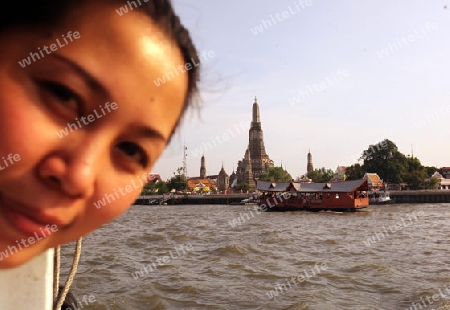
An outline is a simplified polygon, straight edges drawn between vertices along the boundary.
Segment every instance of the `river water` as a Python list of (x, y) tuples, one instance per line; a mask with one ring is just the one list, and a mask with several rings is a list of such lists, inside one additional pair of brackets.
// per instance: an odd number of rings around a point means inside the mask
[[(156, 206), (134, 206), (122, 217), (98, 230), (85, 238), (79, 270), (71, 290), (87, 309), (128, 309), (331, 309), (450, 309), (450, 204), (428, 204), (406, 205), (372, 206), (362, 211), (350, 213), (316, 212), (257, 213), (252, 206), (200, 205)], [(64, 274), (70, 264), (73, 244), (62, 247)]]

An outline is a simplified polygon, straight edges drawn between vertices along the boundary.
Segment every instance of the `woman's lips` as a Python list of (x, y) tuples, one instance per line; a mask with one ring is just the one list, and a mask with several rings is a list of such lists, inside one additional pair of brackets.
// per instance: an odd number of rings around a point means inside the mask
[(51, 216), (47, 215), (40, 209), (33, 208), (19, 202), (8, 199), (2, 195), (0, 195), (0, 207), (5, 214), (6, 218), (14, 228), (24, 235), (31, 236), (38, 234), (44, 237), (64, 226), (63, 221)]

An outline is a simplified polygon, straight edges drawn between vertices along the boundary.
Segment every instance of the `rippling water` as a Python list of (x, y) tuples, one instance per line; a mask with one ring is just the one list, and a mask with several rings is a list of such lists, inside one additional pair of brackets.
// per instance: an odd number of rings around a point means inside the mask
[[(312, 212), (256, 213), (251, 206), (199, 205), (169, 206), (133, 206), (125, 215), (85, 238), (79, 270), (71, 290), (79, 298), (91, 294), (96, 300), (83, 309), (331, 309), (445, 309), (450, 302), (450, 221), (450, 204), (411, 205), (371, 206), (363, 211), (354, 213)], [(63, 247), (63, 264), (66, 270), (70, 263), (73, 245)], [(233, 228), (230, 221), (239, 217), (242, 224)], [(270, 290), (279, 295), (270, 297)]]

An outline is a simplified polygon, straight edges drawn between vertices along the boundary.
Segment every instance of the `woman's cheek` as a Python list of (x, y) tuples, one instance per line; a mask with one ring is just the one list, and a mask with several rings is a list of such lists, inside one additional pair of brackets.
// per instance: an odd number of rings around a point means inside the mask
[[(122, 184), (108, 191), (105, 191), (95, 198), (92, 202), (92, 206), (87, 206), (92, 212), (86, 212), (93, 216), (98, 216), (97, 220), (99, 220), (103, 223), (110, 221), (119, 216), (124, 212), (130, 207), (131, 207), (139, 195), (142, 190), (142, 186), (137, 187), (140, 183), (131, 182), (127, 184)], [(134, 187), (132, 184), (134, 183)]]
[(35, 153), (37, 149), (42, 150), (50, 141), (54, 142), (57, 137), (56, 133), (57, 125), (49, 121), (49, 119), (40, 103), (31, 101), (28, 97), (18, 94), (14, 97), (12, 96), (0, 97), (0, 135), (3, 139), (0, 143), (0, 152), (18, 153), (22, 158), (26, 158)]
[[(45, 148), (47, 143), (44, 141), (46, 140), (43, 136), (45, 128), (39, 128), (36, 124), (40, 123), (39, 115), (34, 114), (26, 115), (26, 109), (19, 111), (11, 111), (16, 108), (11, 107), (9, 112), (2, 115), (0, 111), (0, 138), (0, 158), (11, 156), (14, 158), (14, 163), (9, 162), (8, 170), (3, 170), (3, 172), (10, 174), (15, 172), (23, 171), (23, 169), (28, 169), (36, 163), (41, 153)], [(3, 159), (0, 163), (4, 163)]]

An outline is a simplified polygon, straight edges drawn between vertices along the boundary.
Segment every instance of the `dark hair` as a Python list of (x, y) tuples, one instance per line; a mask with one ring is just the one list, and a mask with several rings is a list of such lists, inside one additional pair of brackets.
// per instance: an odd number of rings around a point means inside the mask
[[(165, 34), (177, 44), (180, 49), (184, 59), (185, 63), (191, 63), (192, 70), (188, 70), (188, 88), (182, 112), (182, 116), (190, 104), (196, 104), (198, 92), (197, 86), (200, 76), (198, 64), (200, 63), (195, 46), (188, 31), (181, 23), (179, 17), (175, 13), (170, 0), (138, 0), (128, 2), (138, 2), (140, 5), (136, 8), (148, 15), (162, 30)], [(57, 25), (65, 20), (68, 15), (73, 12), (79, 7), (94, 0), (47, 0), (42, 1), (30, 0), (14, 1), (9, 3), (8, 9), (0, 10), (0, 33), (5, 32), (14, 27), (45, 27)], [(126, 2), (122, 0), (95, 0), (107, 3), (121, 4), (122, 7)], [(171, 137), (180, 122), (180, 118), (172, 131)]]

